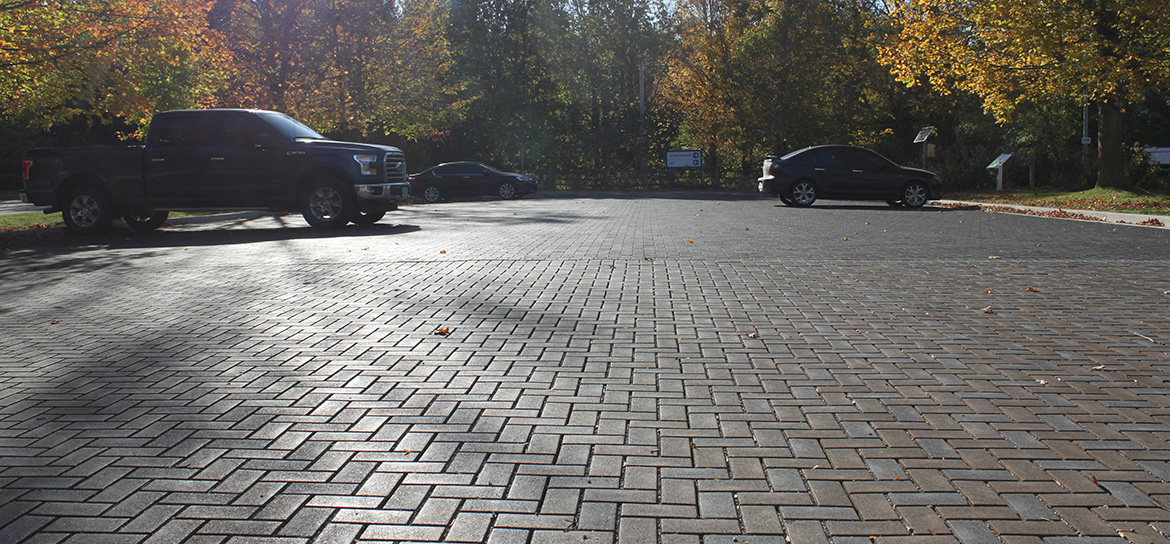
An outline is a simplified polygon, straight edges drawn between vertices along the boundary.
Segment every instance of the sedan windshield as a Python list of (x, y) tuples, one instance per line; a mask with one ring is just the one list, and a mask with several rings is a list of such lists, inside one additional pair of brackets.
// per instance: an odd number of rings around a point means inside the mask
[(294, 139), (325, 139), (325, 137), (297, 120), (284, 114), (276, 112), (257, 112), (258, 115), (287, 137)]

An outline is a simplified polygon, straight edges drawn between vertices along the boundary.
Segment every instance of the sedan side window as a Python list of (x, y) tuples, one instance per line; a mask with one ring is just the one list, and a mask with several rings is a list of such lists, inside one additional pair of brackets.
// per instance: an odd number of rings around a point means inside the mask
[(452, 165), (448, 168), (450, 168), (449, 174), (453, 175), (457, 175), (464, 176), (473, 174), (478, 173), (478, 169), (475, 168), (471, 165)]

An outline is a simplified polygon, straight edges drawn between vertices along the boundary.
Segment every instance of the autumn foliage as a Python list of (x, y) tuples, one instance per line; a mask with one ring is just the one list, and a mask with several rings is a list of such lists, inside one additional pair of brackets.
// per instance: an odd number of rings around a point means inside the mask
[[(446, 160), (481, 160), (504, 168), (587, 173), (603, 188), (630, 178), (640, 185), (647, 170), (662, 166), (666, 150), (702, 149), (706, 170), (692, 173), (708, 184), (727, 179), (751, 189), (762, 157), (818, 143), (853, 143), (875, 148), (902, 163), (919, 165), (923, 149), (911, 141), (923, 125), (937, 126), (938, 157), (929, 166), (949, 181), (965, 176), (973, 186), (985, 180), (983, 166), (1002, 151), (1015, 151), (1052, 172), (1083, 172), (1094, 165), (1078, 157), (1081, 105), (1092, 102), (1103, 184), (1116, 183), (1124, 165), (1121, 149), (1140, 137), (1170, 147), (1170, 132), (1160, 120), (1170, 119), (1170, 20), (1162, 0), (949, 1), (933, 0), (0, 0), (0, 142), (0, 165), (5, 169), (38, 134), (80, 118), (141, 126), (157, 111), (193, 107), (256, 107), (285, 111), (330, 135), (401, 145), (419, 168)], [(1157, 107), (1139, 136), (1129, 124), (1134, 109), (1152, 100)], [(668, 182), (691, 174), (668, 173)]]
[(211, 4), (204, 0), (10, 0), (0, 4), (0, 108), (9, 114), (20, 113), (45, 125), (79, 111), (102, 116), (120, 116), (132, 121), (147, 120), (154, 111), (170, 107), (210, 105), (224, 75), (219, 68), (227, 63), (229, 56), (216, 32), (207, 29), (207, 14)]

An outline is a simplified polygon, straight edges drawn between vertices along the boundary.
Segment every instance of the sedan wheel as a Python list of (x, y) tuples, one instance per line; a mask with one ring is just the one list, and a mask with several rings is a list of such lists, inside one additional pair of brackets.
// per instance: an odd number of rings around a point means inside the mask
[(517, 189), (515, 185), (511, 182), (503, 182), (499, 187), (498, 193), (501, 198), (506, 200), (515, 198), (517, 195)]
[(429, 185), (423, 190), (423, 198), (429, 203), (435, 203), (441, 201), (443, 196), (442, 192), (437, 186)]
[(811, 206), (817, 197), (817, 189), (814, 183), (810, 181), (804, 180), (795, 183), (790, 190), (789, 199), (793, 201), (793, 205), (797, 207), (806, 207)]
[(928, 194), (926, 186), (920, 182), (911, 182), (904, 188), (902, 201), (905, 206), (913, 208), (921, 208), (928, 200)]

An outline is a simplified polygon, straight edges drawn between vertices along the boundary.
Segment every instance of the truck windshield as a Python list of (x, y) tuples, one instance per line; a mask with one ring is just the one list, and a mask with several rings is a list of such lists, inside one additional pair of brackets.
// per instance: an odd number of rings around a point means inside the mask
[(257, 112), (258, 115), (287, 137), (294, 139), (325, 139), (325, 137), (315, 131), (299, 121), (282, 113), (274, 112)]

